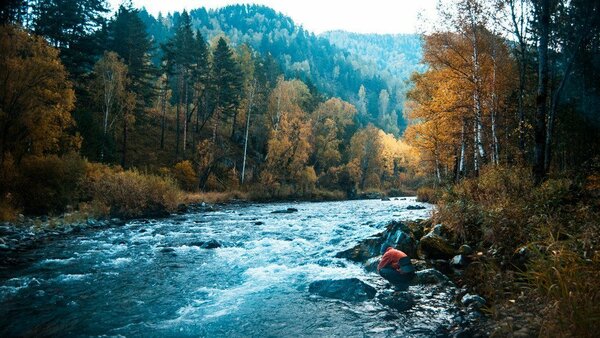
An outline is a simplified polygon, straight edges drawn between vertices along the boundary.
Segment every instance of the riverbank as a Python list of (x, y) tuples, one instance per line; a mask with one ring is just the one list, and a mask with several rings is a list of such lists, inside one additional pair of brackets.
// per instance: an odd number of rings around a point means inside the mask
[(492, 337), (521, 336), (594, 337), (600, 322), (600, 284), (597, 279), (600, 274), (600, 203), (600, 166), (591, 164), (572, 176), (566, 174), (550, 178), (539, 186), (534, 186), (529, 168), (485, 168), (478, 178), (467, 179), (437, 195), (439, 199), (433, 221), (444, 225), (449, 243), (454, 247), (469, 245), (476, 254), (470, 256), (464, 271), (454, 277), (458, 285), (464, 285), (489, 301), (486, 310), (491, 319), (483, 329)]

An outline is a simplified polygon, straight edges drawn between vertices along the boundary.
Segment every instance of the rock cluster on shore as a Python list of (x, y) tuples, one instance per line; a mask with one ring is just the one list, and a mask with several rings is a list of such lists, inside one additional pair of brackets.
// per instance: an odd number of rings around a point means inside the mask
[[(381, 256), (380, 252), (381, 246), (385, 243), (405, 252), (411, 259), (417, 271), (410, 285), (438, 285), (442, 287), (447, 286), (455, 288), (451, 278), (446, 274), (455, 275), (460, 275), (470, 262), (473, 251), (469, 246), (465, 245), (456, 248), (447, 236), (447, 231), (442, 224), (433, 225), (427, 220), (421, 221), (404, 223), (394, 221), (389, 223), (384, 231), (367, 238), (354, 247), (347, 249), (336, 254), (335, 258), (342, 258), (361, 263), (367, 271), (375, 272)], [(468, 294), (467, 289), (457, 289), (455, 299), (457, 305), (464, 308), (466, 318), (470, 320), (478, 320), (481, 316), (479, 310), (487, 303), (482, 297), (474, 294)], [(394, 290), (379, 290), (377, 297), (380, 303), (396, 310), (401, 311), (411, 308), (414, 301), (409, 292)]]

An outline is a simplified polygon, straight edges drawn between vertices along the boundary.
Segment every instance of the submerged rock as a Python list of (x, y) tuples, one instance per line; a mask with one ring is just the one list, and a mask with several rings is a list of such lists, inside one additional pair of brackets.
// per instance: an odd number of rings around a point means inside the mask
[(426, 270), (417, 271), (412, 281), (411, 280), (412, 284), (439, 284), (448, 282), (449, 278), (436, 269), (424, 269)]
[(398, 311), (404, 311), (408, 310), (414, 306), (415, 302), (413, 294), (409, 292), (403, 291), (398, 291), (386, 290), (377, 295), (377, 298), (381, 304), (389, 307)]
[(286, 214), (291, 213), (298, 212), (298, 209), (294, 208), (289, 208), (281, 210), (277, 210), (270, 212), (273, 214)]
[(188, 244), (188, 246), (194, 246), (199, 247), (205, 249), (212, 249), (221, 247), (222, 245), (221, 243), (213, 239), (206, 241), (195, 241)]
[(350, 279), (332, 280), (321, 280), (313, 282), (309, 285), (309, 293), (317, 294), (323, 297), (355, 302), (368, 300), (374, 298), (377, 292), (375, 288), (363, 282), (357, 278), (348, 278)]
[(211, 249), (218, 248), (222, 246), (222, 244), (217, 241), (213, 239), (210, 240), (205, 242), (199, 247), (206, 249)]
[(406, 210), (422, 210), (427, 208), (425, 206), (417, 205), (410, 205), (406, 207)]

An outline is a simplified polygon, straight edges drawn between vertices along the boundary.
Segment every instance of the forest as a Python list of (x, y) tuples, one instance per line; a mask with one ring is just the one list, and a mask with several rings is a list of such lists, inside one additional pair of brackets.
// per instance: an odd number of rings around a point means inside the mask
[(165, 215), (184, 203), (202, 200), (336, 200), (417, 195), (419, 200), (438, 204), (432, 222), (444, 224), (455, 244), (470, 244), (480, 253), (462, 280), (496, 305), (489, 314), (511, 326), (503, 312), (531, 312), (527, 305), (539, 297), (541, 319), (537, 327), (543, 336), (592, 336), (600, 314), (598, 274), (600, 270), (600, 153), (600, 2), (596, 0), (459, 0), (440, 3), (434, 28), (419, 35), (366, 35), (337, 31), (316, 35), (271, 8), (255, 5), (233, 5), (218, 9), (197, 9), (154, 16), (126, 1), (113, 13), (104, 0), (12, 0), (2, 3), (0, 37), (0, 220), (13, 221), (24, 215), (59, 215), (63, 213), (130, 218)]

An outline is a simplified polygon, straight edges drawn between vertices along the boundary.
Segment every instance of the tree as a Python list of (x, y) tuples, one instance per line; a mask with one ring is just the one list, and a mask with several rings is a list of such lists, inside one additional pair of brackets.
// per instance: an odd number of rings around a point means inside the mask
[(271, 118), (267, 117), (273, 122), (268, 141), (268, 149), (265, 166), (261, 175), (261, 181), (268, 187), (277, 188), (283, 185), (294, 186), (299, 185), (312, 175), (307, 174), (307, 168), (313, 147), (310, 141), (312, 137), (312, 125), (308, 114), (302, 110), (300, 103), (308, 97), (308, 88), (299, 80), (286, 81), (280, 78), (276, 87), (272, 92), (269, 98), (270, 104), (269, 109)]
[(109, 115), (112, 113), (116, 115), (115, 113), (121, 114), (125, 110), (130, 108), (126, 106), (131, 95), (127, 90), (128, 78), (127, 80), (128, 69), (115, 52), (106, 52), (103, 58), (98, 61), (94, 67), (94, 80), (92, 87), (96, 97), (102, 107), (103, 113), (102, 126), (103, 124), (103, 138), (101, 144), (100, 161), (104, 160), (106, 142), (109, 125)]
[(70, 113), (74, 106), (75, 96), (65, 68), (60, 62), (58, 50), (49, 46), (43, 38), (28, 33), (21, 29), (11, 25), (0, 26), (0, 48), (3, 54), (0, 63), (0, 98), (0, 163), (4, 162), (5, 158), (9, 154), (18, 161), (27, 154), (55, 153), (79, 147), (79, 138), (68, 134), (69, 129), (75, 126)]
[(105, 0), (83, 0), (79, 1), (67, 0), (38, 0), (33, 7), (34, 17), (33, 27), (36, 34), (44, 36), (52, 46), (59, 49), (61, 59), (72, 77), (76, 78), (92, 69), (95, 56), (101, 54), (101, 42), (97, 33), (104, 27), (106, 21), (104, 14), (108, 11)]
[[(190, 97), (189, 93), (192, 70), (192, 66), (194, 62), (194, 56), (195, 40), (191, 20), (187, 11), (183, 11), (176, 27), (175, 34), (168, 43), (162, 46), (168, 73), (175, 75), (174, 94), (172, 98), (177, 101), (176, 108), (176, 133), (175, 158), (178, 159), (179, 155), (181, 135), (181, 121), (182, 109), (184, 109), (184, 124), (187, 122), (187, 117), (189, 110), (189, 101)], [(184, 131), (187, 126), (184, 125)]]
[(15, 24), (21, 24), (29, 8), (29, 4), (27, 0), (5, 0), (0, 5), (0, 24), (6, 24), (10, 23)]
[(108, 23), (109, 35), (108, 49), (114, 51), (122, 58), (124, 63), (127, 67), (129, 80), (128, 89), (134, 93), (138, 100), (138, 111), (142, 109), (152, 99), (154, 92), (152, 83), (154, 70), (150, 58), (150, 52), (152, 48), (152, 43), (146, 31), (146, 27), (139, 17), (139, 10), (132, 8), (132, 3), (120, 6), (112, 21)]
[(358, 116), (359, 116), (362, 123), (364, 123), (369, 120), (368, 119), (367, 104), (368, 104), (367, 100), (367, 96), (365, 87), (361, 83), (361, 85), (358, 92), (358, 101), (357, 106)]
[(315, 158), (314, 165), (318, 173), (322, 173), (327, 172), (330, 168), (341, 165), (342, 157), (341, 145), (345, 138), (347, 129), (353, 124), (356, 114), (356, 108), (352, 105), (338, 98), (332, 98), (320, 104), (312, 114), (313, 130), (315, 150)]
[(214, 121), (213, 132), (213, 142), (216, 142), (218, 125), (220, 119), (227, 119), (230, 115), (233, 119), (232, 124), (232, 136), (236, 127), (237, 109), (239, 104), (242, 87), (242, 79), (239, 66), (234, 57), (232, 52), (224, 38), (220, 37), (213, 53), (212, 81), (215, 101), (213, 117)]

